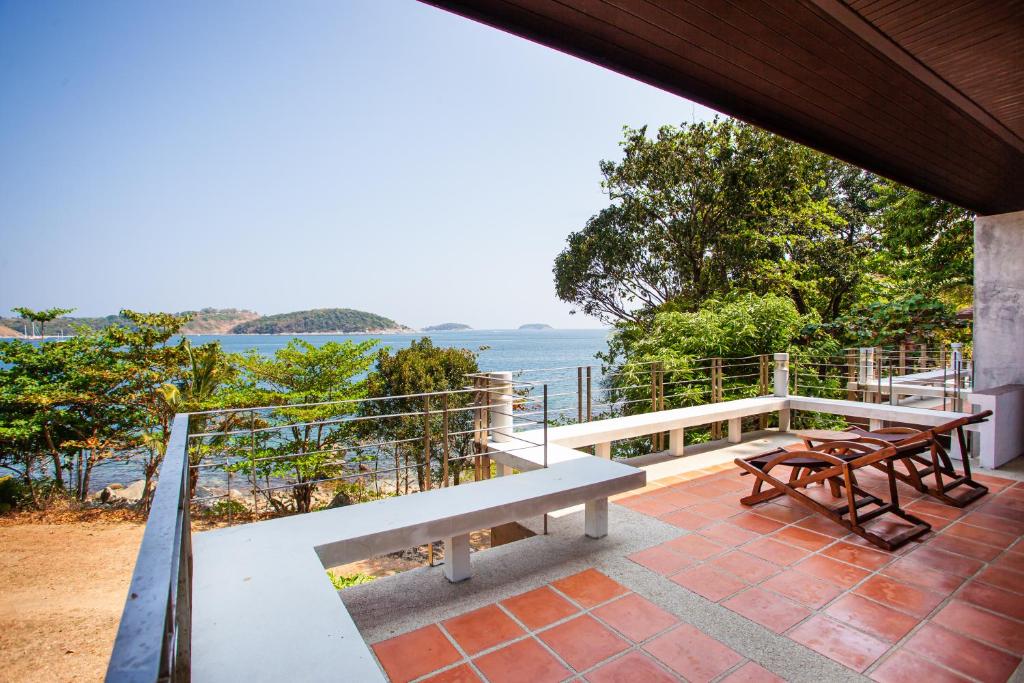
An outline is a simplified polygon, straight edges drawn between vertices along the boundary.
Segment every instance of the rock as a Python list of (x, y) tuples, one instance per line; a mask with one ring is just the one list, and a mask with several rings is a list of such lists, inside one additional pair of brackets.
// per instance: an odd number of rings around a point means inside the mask
[(347, 506), (353, 504), (353, 502), (349, 494), (344, 491), (339, 491), (333, 498), (328, 505), (328, 508), (335, 508)]
[(139, 501), (142, 497), (145, 485), (145, 480), (138, 480), (126, 486), (118, 485), (111, 485), (106, 487), (100, 492), (99, 499), (105, 503), (117, 503), (119, 502), (132, 503)]

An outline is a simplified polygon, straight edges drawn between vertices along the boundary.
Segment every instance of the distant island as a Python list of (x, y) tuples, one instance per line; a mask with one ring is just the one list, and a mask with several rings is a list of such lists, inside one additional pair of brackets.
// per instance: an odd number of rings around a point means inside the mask
[[(265, 316), (249, 310), (204, 308), (198, 311), (182, 311), (193, 318), (181, 329), (184, 334), (333, 334), (406, 332), (411, 330), (389, 318), (375, 314), (346, 308), (319, 309)], [(116, 314), (102, 317), (61, 317), (46, 324), (46, 335), (73, 335), (76, 327), (83, 326), (96, 330), (117, 324), (128, 324), (127, 320)], [(0, 317), (0, 337), (24, 337), (25, 321), (15, 317)]]
[(335, 334), (404, 332), (410, 329), (393, 320), (373, 313), (344, 308), (327, 308), (266, 316), (237, 325), (229, 332), (233, 334)]
[(538, 323), (531, 323), (522, 325), (517, 329), (522, 330), (549, 330), (553, 329), (550, 325), (546, 324)]
[(470, 326), (465, 324), (449, 322), (431, 326), (424, 327), (422, 331), (451, 331), (472, 330)]

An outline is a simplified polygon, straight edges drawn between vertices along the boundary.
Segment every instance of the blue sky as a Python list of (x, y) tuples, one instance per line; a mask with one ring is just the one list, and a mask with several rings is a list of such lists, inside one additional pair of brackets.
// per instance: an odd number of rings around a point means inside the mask
[(76, 307), (82, 315), (109, 314), (121, 308), (176, 311), (207, 306), (247, 308), (266, 313), (335, 306), (375, 311), (414, 327), (455, 320), (486, 329), (543, 321), (559, 327), (596, 327), (555, 298), (550, 266), (567, 236), (607, 203), (600, 189), (599, 159), (617, 157), (622, 125), (658, 125), (711, 117), (712, 111), (595, 66), (412, 0), (267, 2), (0, 2), (0, 313), (16, 305)]

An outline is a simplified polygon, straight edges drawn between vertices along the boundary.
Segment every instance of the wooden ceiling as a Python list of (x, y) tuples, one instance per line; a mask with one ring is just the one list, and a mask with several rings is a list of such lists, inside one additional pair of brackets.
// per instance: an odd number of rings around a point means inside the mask
[(1024, 210), (1024, 0), (664, 0), (424, 0), (432, 4), (579, 57), (701, 103), (982, 214)]

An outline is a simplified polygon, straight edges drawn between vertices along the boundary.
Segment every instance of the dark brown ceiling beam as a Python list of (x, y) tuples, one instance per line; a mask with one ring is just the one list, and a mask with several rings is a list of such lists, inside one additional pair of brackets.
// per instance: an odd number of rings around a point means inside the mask
[[(750, 64), (739, 66), (708, 50), (687, 50), (685, 57), (670, 58), (657, 42), (666, 38), (652, 25), (647, 47), (620, 24), (659, 14), (662, 6), (640, 0), (579, 0), (575, 2), (548, 0), (424, 0), (439, 7), (579, 57), (750, 122), (817, 149), (981, 213), (996, 213), (1024, 209), (1024, 154), (1000, 135), (942, 92), (937, 92), (821, 9), (811, 1), (789, 3), (787, 12), (804, 30), (791, 33), (805, 36), (807, 50), (820, 55), (820, 35), (829, 35), (837, 62), (852, 58), (874, 70), (889, 69), (872, 89), (890, 93), (870, 103), (882, 111), (865, 116), (863, 88), (855, 95), (838, 86), (864, 86), (862, 75), (838, 85), (822, 83), (822, 69), (780, 58), (774, 45), (759, 45), (759, 56), (774, 69), (785, 63), (791, 83), (813, 83), (798, 95), (777, 87), (774, 98), (749, 83)], [(735, 29), (732, 35), (717, 35), (709, 42), (750, 40), (746, 33)], [(775, 11), (771, 6), (744, 3), (744, 7), (761, 7), (760, 12)], [(722, 3), (700, 0), (713, 12)], [(767, 26), (778, 21), (778, 16), (762, 16)], [(892, 144), (892, 140), (910, 140), (908, 144)], [(677, 8), (681, 2), (663, 6)]]

